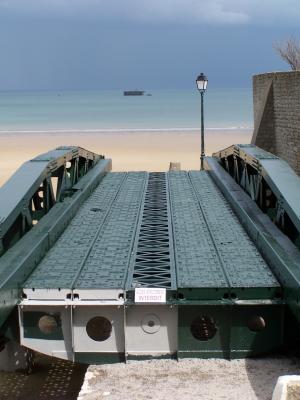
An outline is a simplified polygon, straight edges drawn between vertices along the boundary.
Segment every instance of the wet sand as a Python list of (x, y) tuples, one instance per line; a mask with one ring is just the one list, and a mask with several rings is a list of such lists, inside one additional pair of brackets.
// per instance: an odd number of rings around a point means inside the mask
[[(174, 132), (156, 131), (152, 132), (100, 133), (95, 132), (47, 133), (38, 132), (32, 133), (0, 133), (0, 184), (1, 186), (21, 164), (39, 154), (63, 145), (73, 145), (82, 147), (100, 154), (104, 154), (108, 158), (113, 158), (113, 171), (135, 170), (158, 171), (167, 171), (170, 161), (181, 162), (181, 169), (198, 169), (200, 164), (199, 160), (200, 150), (200, 132)], [(235, 143), (249, 143), (251, 139), (251, 130), (246, 130), (218, 130), (206, 132), (206, 154), (209, 155), (213, 152), (227, 147)]]

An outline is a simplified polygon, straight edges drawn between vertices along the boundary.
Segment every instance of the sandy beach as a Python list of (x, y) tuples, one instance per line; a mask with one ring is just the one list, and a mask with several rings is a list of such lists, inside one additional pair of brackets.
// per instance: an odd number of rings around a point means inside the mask
[[(93, 132), (74, 132), (61, 132), (46, 133), (42, 132), (10, 133), (0, 132), (0, 186), (4, 183), (22, 163), (38, 155), (61, 145), (76, 145), (103, 155), (107, 158), (113, 158), (113, 171), (135, 170), (158, 171), (167, 171), (170, 161), (180, 162), (182, 169), (199, 169), (200, 141), (200, 133), (193, 131), (187, 132), (173, 131), (135, 132), (124, 132), (120, 133), (112, 132), (103, 133)], [(235, 143), (249, 143), (251, 139), (251, 130), (211, 130), (206, 133), (206, 154), (209, 155), (213, 152), (227, 147)]]

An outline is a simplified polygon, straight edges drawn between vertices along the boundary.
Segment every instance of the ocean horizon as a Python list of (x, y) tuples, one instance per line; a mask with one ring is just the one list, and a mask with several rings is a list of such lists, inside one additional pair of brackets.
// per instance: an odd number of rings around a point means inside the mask
[[(186, 133), (199, 131), (200, 123), (200, 96), (197, 90), (148, 90), (144, 96), (123, 96), (123, 92), (119, 90), (103, 91), (47, 91), (25, 92), (0, 92), (0, 134), (37, 133), (45, 134), (90, 133), (101, 133), (106, 134), (143, 132), (147, 133), (156, 132), (179, 132)], [(253, 128), (252, 105), (252, 88), (210, 89), (205, 94), (205, 129), (210, 132), (231, 130), (248, 131)]]

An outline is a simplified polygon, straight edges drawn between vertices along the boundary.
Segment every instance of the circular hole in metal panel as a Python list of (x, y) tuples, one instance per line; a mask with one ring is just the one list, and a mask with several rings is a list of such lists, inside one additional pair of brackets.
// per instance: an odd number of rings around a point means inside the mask
[(212, 317), (206, 315), (202, 315), (195, 318), (192, 323), (190, 329), (192, 334), (195, 339), (202, 341), (206, 341), (214, 337), (217, 331), (217, 329), (216, 325)]
[(266, 326), (266, 324), (264, 318), (260, 316), (255, 316), (248, 321), (247, 325), (250, 330), (254, 332), (258, 332), (264, 330)]
[(97, 341), (104, 341), (108, 339), (111, 335), (112, 329), (112, 325), (110, 321), (106, 318), (101, 316), (97, 316), (89, 320), (86, 326), (86, 331), (88, 335), (92, 340)]
[(54, 316), (49, 315), (45, 315), (41, 317), (38, 322), (38, 326), (41, 332), (46, 335), (50, 335), (50, 334), (54, 333), (58, 326), (58, 324)]
[(141, 326), (144, 332), (148, 333), (149, 334), (153, 334), (159, 331), (161, 324), (160, 320), (158, 316), (154, 314), (148, 314), (142, 319)]

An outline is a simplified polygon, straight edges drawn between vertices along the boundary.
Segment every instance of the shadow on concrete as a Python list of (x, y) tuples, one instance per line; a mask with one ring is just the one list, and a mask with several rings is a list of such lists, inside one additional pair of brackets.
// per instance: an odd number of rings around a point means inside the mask
[(0, 372), (0, 400), (29, 400), (44, 400), (48, 399), (59, 400), (72, 400), (76, 399), (81, 388), (88, 365), (77, 364), (67, 361), (49, 357), (38, 354), (36, 356), (34, 371), (29, 375), (23, 372)]
[(248, 378), (254, 393), (258, 400), (270, 400), (277, 381), (278, 377), (282, 375), (300, 375), (300, 357), (289, 356), (281, 353), (277, 353), (267, 357), (255, 358), (250, 358), (245, 360), (246, 371), (248, 376)]

